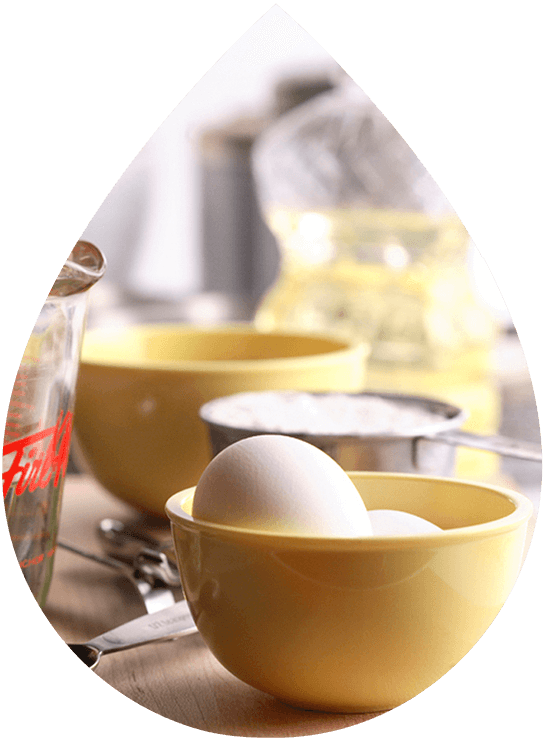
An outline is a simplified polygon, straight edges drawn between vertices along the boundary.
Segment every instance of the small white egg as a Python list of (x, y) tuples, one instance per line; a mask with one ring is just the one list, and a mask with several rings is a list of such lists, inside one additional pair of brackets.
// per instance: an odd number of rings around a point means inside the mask
[(347, 474), (333, 459), (313, 445), (285, 435), (258, 435), (241, 440), (224, 449), (210, 462), (198, 482), (193, 501), (192, 514), (195, 518), (219, 524), (284, 533), (334, 537), (358, 537), (371, 535), (372, 531), (364, 502)]
[(403, 511), (387, 510), (369, 510), (368, 514), (374, 536), (386, 536), (397, 535), (402, 536), (414, 534), (423, 534), (437, 532), (442, 532), (442, 529), (434, 524), (420, 517)]

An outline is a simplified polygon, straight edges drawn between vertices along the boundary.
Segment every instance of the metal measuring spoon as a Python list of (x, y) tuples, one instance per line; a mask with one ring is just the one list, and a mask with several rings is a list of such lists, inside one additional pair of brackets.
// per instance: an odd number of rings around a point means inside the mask
[(153, 613), (176, 603), (172, 589), (180, 586), (180, 581), (177, 574), (173, 577), (164, 555), (147, 549), (141, 549), (132, 560), (121, 560), (120, 558), (100, 556), (86, 551), (80, 548), (62, 541), (58, 541), (57, 545), (62, 548), (87, 559), (102, 564), (119, 572), (129, 579), (138, 591), (144, 603), (148, 613)]
[(148, 533), (145, 528), (138, 525), (128, 524), (113, 518), (103, 518), (96, 529), (106, 551), (109, 555), (121, 557), (133, 557), (143, 549), (160, 553), (164, 555), (164, 561), (170, 569), (172, 578), (178, 578), (176, 559), (174, 555), (172, 541), (162, 542)]
[(94, 670), (98, 665), (102, 655), (144, 645), (153, 642), (160, 642), (172, 640), (198, 631), (191, 616), (188, 605), (184, 599), (173, 605), (157, 612), (152, 615), (148, 614), (132, 620), (100, 635), (82, 644), (67, 644), (72, 651), (90, 668)]

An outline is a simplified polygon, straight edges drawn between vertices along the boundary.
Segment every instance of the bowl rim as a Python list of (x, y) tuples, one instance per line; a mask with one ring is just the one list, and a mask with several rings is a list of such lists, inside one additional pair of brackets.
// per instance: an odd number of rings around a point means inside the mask
[[(212, 373), (229, 371), (268, 371), (272, 368), (279, 369), (286, 367), (293, 368), (328, 365), (333, 362), (351, 358), (356, 354), (362, 362), (370, 356), (371, 346), (364, 341), (345, 339), (334, 334), (291, 331), (290, 332), (261, 330), (250, 323), (233, 323), (217, 325), (201, 325), (178, 322), (167, 322), (157, 323), (149, 322), (124, 326), (102, 327), (95, 327), (86, 331), (82, 347), (80, 365), (88, 367), (117, 368), (148, 371), (153, 370), (175, 371), (186, 370)], [(165, 332), (171, 334), (179, 333), (209, 336), (231, 334), (276, 337), (296, 340), (301, 339), (313, 339), (331, 343), (332, 348), (320, 353), (288, 357), (240, 360), (160, 360), (146, 361), (135, 359), (103, 360), (86, 357), (85, 339), (92, 341), (96, 338), (121, 336), (126, 330), (137, 331), (147, 330), (153, 333)]]
[(394, 544), (397, 548), (433, 548), (475, 541), (477, 537), (483, 538), (496, 536), (516, 529), (528, 522), (533, 512), (533, 506), (529, 498), (518, 492), (504, 487), (455, 478), (400, 473), (348, 471), (350, 478), (365, 478), (410, 479), (467, 486), (492, 492), (510, 501), (515, 507), (513, 512), (501, 518), (480, 524), (444, 530), (439, 533), (413, 534), (407, 535), (345, 537), (311, 536), (300, 534), (290, 534), (223, 525), (196, 519), (184, 512), (181, 503), (192, 497), (196, 487), (187, 488), (171, 496), (164, 506), (172, 528), (179, 527), (223, 540), (265, 548), (302, 549), (348, 551), (391, 550)]

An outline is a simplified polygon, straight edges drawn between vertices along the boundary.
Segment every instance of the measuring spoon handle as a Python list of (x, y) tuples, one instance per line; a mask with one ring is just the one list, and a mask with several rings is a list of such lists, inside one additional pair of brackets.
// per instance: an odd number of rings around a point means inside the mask
[(90, 640), (85, 643), (104, 654), (142, 645), (156, 641), (162, 641), (174, 639), (198, 631), (191, 616), (188, 604), (184, 599), (173, 605), (157, 612), (139, 617)]

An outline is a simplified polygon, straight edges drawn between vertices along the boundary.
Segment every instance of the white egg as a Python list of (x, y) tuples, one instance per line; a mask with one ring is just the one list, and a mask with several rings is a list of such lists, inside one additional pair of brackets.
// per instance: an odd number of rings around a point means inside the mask
[(434, 524), (420, 517), (403, 511), (387, 510), (369, 510), (368, 514), (374, 536), (387, 536), (396, 535), (403, 536), (413, 534), (422, 534), (438, 532), (442, 532), (442, 529)]
[(372, 535), (372, 531), (365, 506), (356, 488), (344, 470), (329, 456), (311, 444), (285, 435), (260, 435), (244, 439), (225, 448), (209, 464), (197, 484), (191, 513), (195, 518), (219, 524), (284, 533), (295, 533), (313, 536), (356, 537)]

